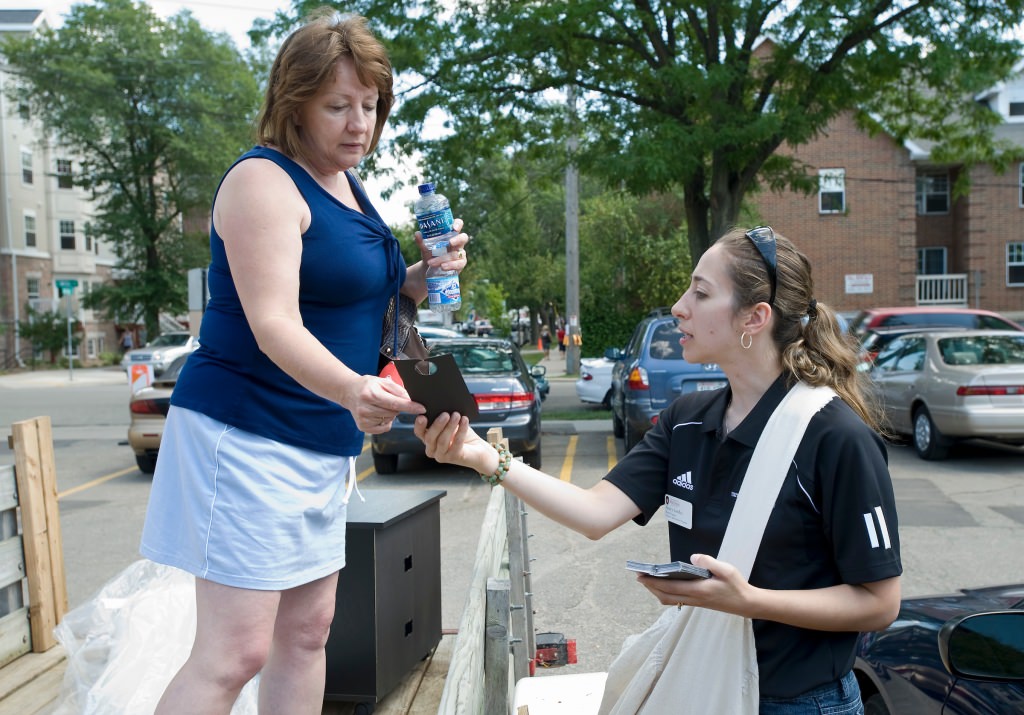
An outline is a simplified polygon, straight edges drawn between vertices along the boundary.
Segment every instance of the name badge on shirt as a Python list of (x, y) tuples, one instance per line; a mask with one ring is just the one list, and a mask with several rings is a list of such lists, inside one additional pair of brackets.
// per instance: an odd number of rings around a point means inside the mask
[(665, 502), (665, 510), (668, 521), (681, 527), (688, 529), (692, 529), (692, 519), (693, 507), (691, 503), (677, 497), (666, 495)]

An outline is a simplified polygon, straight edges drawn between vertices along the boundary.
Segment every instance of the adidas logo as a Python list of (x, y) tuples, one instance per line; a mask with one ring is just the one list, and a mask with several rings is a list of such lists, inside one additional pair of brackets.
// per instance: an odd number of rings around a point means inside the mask
[(690, 470), (679, 475), (672, 480), (673, 484), (684, 489), (693, 490), (692, 474)]

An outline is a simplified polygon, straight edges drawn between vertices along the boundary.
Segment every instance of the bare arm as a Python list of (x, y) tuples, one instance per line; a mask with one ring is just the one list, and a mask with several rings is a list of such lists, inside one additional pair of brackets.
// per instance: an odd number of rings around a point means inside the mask
[(422, 412), (422, 407), (411, 401), (404, 389), (391, 381), (357, 374), (332, 355), (304, 326), (299, 309), (299, 272), (302, 250), (301, 235), (310, 222), (308, 207), (286, 173), (270, 161), (251, 158), (236, 165), (227, 175), (215, 201), (213, 220), (218, 233), (223, 239), (233, 280), (249, 325), (261, 350), (280, 368), (313, 393), (342, 405), (352, 413), (361, 430), (373, 432), (387, 431), (390, 421), (399, 411)]
[(706, 555), (693, 554), (691, 562), (710, 570), (714, 578), (698, 581), (681, 581), (642, 576), (637, 579), (666, 605), (685, 604), (715, 609), (747, 617), (773, 621), (808, 629), (830, 631), (870, 631), (883, 629), (896, 618), (900, 604), (900, 577), (895, 577), (863, 584), (844, 584), (818, 589), (784, 591), (759, 588), (748, 583), (733, 566)]
[[(637, 515), (640, 511), (633, 501), (614, 485), (603, 480), (588, 490), (545, 474), (515, 459), (501, 485), (546, 516), (592, 539), (598, 539)], [(473, 469), (482, 474), (493, 474), (498, 466), (498, 454), (492, 446), (481, 438), (470, 428), (468, 419), (455, 414), (442, 414), (428, 428), (425, 416), (416, 419), (415, 432), (425, 443), (427, 455), (442, 463), (453, 463)]]

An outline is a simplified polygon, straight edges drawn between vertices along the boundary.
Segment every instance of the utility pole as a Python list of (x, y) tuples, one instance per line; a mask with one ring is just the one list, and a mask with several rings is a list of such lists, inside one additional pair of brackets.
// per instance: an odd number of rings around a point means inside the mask
[(578, 139), (575, 134), (576, 104), (575, 85), (569, 84), (567, 98), (569, 117), (570, 132), (567, 142), (568, 161), (565, 180), (566, 206), (566, 326), (566, 374), (575, 375), (579, 373), (581, 336), (579, 290), (579, 237), (578, 172), (575, 163), (575, 157), (578, 146)]

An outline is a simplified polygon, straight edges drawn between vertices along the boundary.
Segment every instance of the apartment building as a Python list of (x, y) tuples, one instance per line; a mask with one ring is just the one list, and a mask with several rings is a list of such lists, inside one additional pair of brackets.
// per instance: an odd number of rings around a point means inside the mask
[[(933, 162), (930, 145), (924, 142), (899, 142), (884, 133), (871, 135), (858, 127), (849, 113), (835, 118), (822, 135), (807, 145), (783, 149), (807, 164), (818, 176), (818, 192), (811, 195), (763, 192), (749, 198), (759, 218), (794, 240), (813, 262), (817, 297), (838, 309), (850, 311), (873, 306), (943, 304), (985, 308), (1020, 317), (1024, 312), (1024, 162), (1015, 163), (1003, 174), (986, 165), (968, 168), (961, 164)], [(1019, 63), (1013, 79), (975, 97), (1002, 116), (996, 138), (1019, 146), (1024, 160), (1024, 61)], [(953, 189), (963, 171), (969, 171), (970, 187), (968, 194), (955, 198)]]
[[(0, 65), (0, 252), (0, 371), (31, 362), (34, 347), (18, 335), (17, 322), (29, 320), (30, 309), (43, 313), (55, 311), (66, 318), (68, 310), (81, 325), (75, 359), (85, 365), (97, 363), (102, 353), (118, 351), (119, 337), (114, 325), (81, 306), (81, 299), (95, 286), (109, 280), (116, 261), (112, 251), (88, 231), (91, 208), (86, 192), (74, 185), (77, 158), (59, 149), (42, 132), (25, 107), (13, 106), (6, 94), (7, 85), (18, 80), (9, 67)], [(0, 34), (35, 32), (47, 22), (42, 10), (0, 10)], [(57, 286), (73, 286), (72, 291), (63, 295)], [(50, 355), (35, 355), (37, 359), (48, 360)]]

